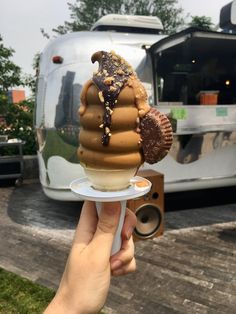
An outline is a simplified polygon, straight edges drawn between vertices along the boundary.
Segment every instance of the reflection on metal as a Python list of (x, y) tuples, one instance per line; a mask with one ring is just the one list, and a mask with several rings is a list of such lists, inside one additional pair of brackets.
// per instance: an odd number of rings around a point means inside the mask
[(77, 147), (76, 142), (75, 144), (71, 143), (67, 140), (72, 135), (76, 138), (78, 133), (79, 132), (74, 129), (65, 128), (58, 130), (54, 129), (50, 129), (44, 130), (44, 132), (41, 132), (41, 130), (37, 130), (38, 138), (43, 133), (45, 134), (44, 142), (43, 143), (43, 147), (41, 147), (41, 151), (45, 164), (46, 168), (48, 159), (52, 156), (59, 156), (63, 157), (66, 161), (77, 163), (78, 161), (76, 153)]
[[(58, 160), (57, 157), (59, 157), (66, 162), (78, 164), (77, 151), (78, 144), (79, 122), (78, 118), (79, 96), (81, 91), (82, 85), (78, 83), (75, 83), (75, 79), (76, 73), (73, 71), (66, 71), (63, 76), (61, 74), (60, 88), (53, 91), (53, 98), (51, 95), (52, 91), (48, 89), (44, 101), (47, 106), (46, 111), (49, 113), (46, 115), (42, 114), (43, 120), (39, 127), (36, 128), (39, 150), (39, 155), (41, 159), (40, 166), (43, 167), (45, 173), (43, 174), (41, 169), (41, 184), (52, 187), (56, 181), (55, 168), (59, 168), (56, 171), (62, 178), (64, 169), (63, 164), (57, 164)], [(53, 161), (53, 165), (50, 170), (48, 163), (51, 157)], [(54, 72), (52, 78), (48, 78), (52, 80), (55, 74)], [(59, 73), (57, 73), (57, 80), (59, 76)]]
[(77, 112), (79, 104), (79, 99), (74, 99), (73, 96), (75, 95), (79, 97), (82, 86), (79, 84), (74, 84), (75, 74), (75, 72), (69, 71), (67, 71), (65, 75), (62, 78), (61, 87), (58, 102), (56, 106), (56, 110), (55, 121), (54, 123), (56, 128), (62, 128), (65, 126), (69, 126), (78, 125), (78, 117)]
[(211, 132), (199, 134), (195, 134), (177, 135), (174, 136), (174, 140), (170, 151), (170, 155), (178, 162), (182, 164), (186, 164), (191, 163), (218, 149), (228, 146), (236, 145), (236, 131), (232, 132)]
[(198, 181), (196, 182), (202, 181), (215, 180), (233, 179), (236, 179), (236, 175), (231, 175), (233, 176), (222, 176), (206, 177), (201, 177), (200, 179), (200, 177), (188, 179), (178, 180), (173, 181), (169, 182), (168, 183), (167, 181), (168, 185), (180, 183), (192, 183)]
[[(61, 87), (60, 89), (57, 103), (52, 103), (50, 109), (53, 113), (55, 106), (55, 111), (54, 124), (47, 128), (43, 127), (37, 129), (37, 134), (39, 146), (39, 150), (42, 154), (47, 169), (47, 163), (49, 158), (54, 155), (64, 157), (68, 162), (78, 163), (76, 152), (78, 145), (78, 140), (79, 122), (77, 113), (79, 105), (79, 97), (82, 86), (79, 84), (74, 84), (75, 72), (68, 71), (62, 76), (61, 83)], [(50, 177), (46, 180), (50, 183)]]

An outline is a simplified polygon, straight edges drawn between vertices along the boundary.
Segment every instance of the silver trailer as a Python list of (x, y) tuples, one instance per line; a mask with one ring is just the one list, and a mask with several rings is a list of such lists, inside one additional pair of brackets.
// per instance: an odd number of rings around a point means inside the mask
[[(96, 25), (95, 31), (74, 33), (62, 36), (49, 43), (41, 55), (40, 69), (38, 83), (36, 114), (36, 127), (39, 146), (38, 155), (40, 171), (40, 180), (45, 193), (52, 198), (60, 200), (77, 200), (69, 189), (69, 185), (74, 179), (84, 176), (83, 170), (79, 163), (76, 152), (78, 145), (79, 120), (77, 114), (81, 89), (83, 85), (97, 68), (97, 64), (92, 64), (90, 58), (93, 53), (99, 50), (114, 51), (123, 56), (134, 68), (147, 90), (150, 104), (157, 107), (160, 111), (169, 114), (175, 129), (174, 142), (169, 155), (159, 163), (152, 165), (144, 164), (143, 168), (153, 169), (165, 174), (165, 192), (170, 192), (223, 186), (236, 184), (236, 57), (236, 35), (217, 32), (207, 32), (194, 29), (189, 29), (169, 37), (161, 35), (161, 26), (154, 28), (149, 22), (150, 31), (143, 18), (139, 26), (133, 22), (133, 27), (145, 33), (133, 33), (129, 23), (128, 33), (120, 20), (119, 32), (114, 32), (115, 25), (106, 21)], [(108, 30), (104, 31), (108, 23)], [(213, 82), (217, 76), (217, 82)]]

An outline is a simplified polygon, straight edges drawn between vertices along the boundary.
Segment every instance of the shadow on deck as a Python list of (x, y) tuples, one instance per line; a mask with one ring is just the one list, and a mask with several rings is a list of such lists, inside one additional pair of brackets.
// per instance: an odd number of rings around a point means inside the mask
[[(140, 313), (149, 314), (156, 313), (160, 314), (169, 313), (235, 313), (236, 303), (236, 202), (231, 204), (224, 204), (199, 208), (171, 211), (165, 212), (165, 231), (163, 236), (153, 239), (136, 243), (136, 251), (137, 269), (136, 273), (120, 278), (113, 278), (105, 310), (106, 313)], [(59, 282), (69, 250), (74, 230), (79, 218), (81, 206), (81, 202), (57, 202), (49, 199), (44, 195), (38, 182), (33, 181), (29, 183), (25, 182), (20, 188), (6, 187), (0, 188), (0, 266), (39, 283), (56, 288)]]

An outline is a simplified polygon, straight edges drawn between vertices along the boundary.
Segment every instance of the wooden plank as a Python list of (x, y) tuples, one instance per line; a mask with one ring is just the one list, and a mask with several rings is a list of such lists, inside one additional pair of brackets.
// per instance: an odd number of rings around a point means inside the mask
[[(105, 309), (106, 314), (140, 314), (154, 314), (159, 313), (163, 314), (180, 313), (234, 314), (236, 306), (236, 253), (235, 249), (236, 235), (236, 223), (235, 218), (236, 204), (165, 213), (165, 231), (164, 236), (151, 240), (136, 243), (136, 249), (137, 271), (133, 274), (123, 277), (114, 277), (111, 281), (111, 286)], [(18, 189), (10, 188), (0, 190), (0, 266), (51, 288), (57, 287), (64, 268), (73, 235), (79, 216), (79, 204), (54, 202), (45, 197), (38, 183), (25, 185)]]

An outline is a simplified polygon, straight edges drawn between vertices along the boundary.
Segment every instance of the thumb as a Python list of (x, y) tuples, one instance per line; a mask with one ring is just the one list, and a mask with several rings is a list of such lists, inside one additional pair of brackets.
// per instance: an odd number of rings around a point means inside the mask
[(96, 231), (93, 239), (94, 245), (99, 246), (100, 250), (100, 254), (102, 249), (104, 255), (105, 253), (110, 259), (110, 256), (112, 245), (115, 235), (119, 222), (120, 215), (121, 209), (120, 202), (109, 202), (105, 203), (102, 203), (102, 207), (100, 212)]

